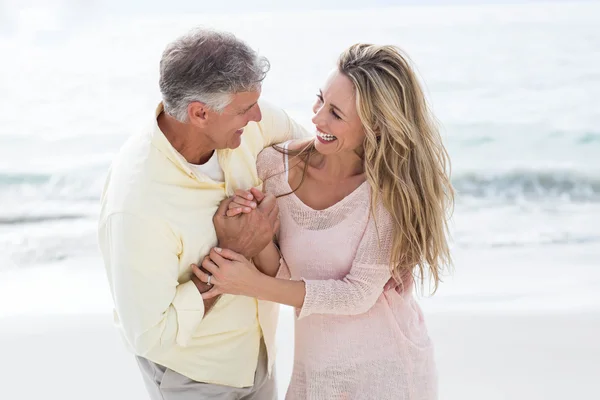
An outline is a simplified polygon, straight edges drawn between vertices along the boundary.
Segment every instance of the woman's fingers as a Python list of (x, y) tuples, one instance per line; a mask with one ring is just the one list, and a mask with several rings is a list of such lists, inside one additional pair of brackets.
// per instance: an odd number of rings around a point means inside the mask
[(389, 291), (387, 290), (393, 289), (395, 288), (397, 284), (394, 278), (392, 276), (387, 282), (384, 287), (384, 291)]
[(235, 196), (232, 203), (229, 206), (229, 208), (242, 207), (248, 208), (255, 209), (257, 205), (256, 202), (247, 200), (239, 196)]
[(220, 261), (225, 259), (228, 260), (243, 262), (247, 259), (242, 255), (232, 250), (228, 249), (223, 249), (216, 247), (211, 250), (210, 255), (211, 259), (220, 264), (219, 260)]
[(256, 205), (252, 206), (245, 205), (247, 204), (243, 202), (238, 202), (239, 197), (235, 197), (233, 202), (230, 203), (228, 207), (229, 209), (240, 208), (248, 209), (248, 211), (252, 210), (252, 209), (256, 208)]
[(209, 279), (209, 275), (211, 277), (210, 282), (211, 285), (215, 283), (216, 279), (211, 275), (201, 270), (198, 265), (194, 264), (192, 264), (192, 271), (197, 278), (202, 282), (204, 283), (208, 283)]
[(255, 200), (254, 196), (248, 191), (243, 190), (239, 189), (236, 189), (234, 193), (234, 202), (243, 207), (248, 207), (254, 210), (257, 206), (257, 202)]
[(197, 276), (200, 281), (205, 283), (207, 282), (208, 274), (203, 271), (199, 268), (197, 264), (192, 264), (191, 267), (193, 273)]
[(241, 213), (249, 213), (257, 207), (257, 203), (253, 201), (244, 198), (238, 195), (233, 196), (233, 201), (229, 203), (228, 207), (227, 216), (233, 216), (237, 215)]
[[(209, 273), (213, 275), (218, 274), (219, 270), (218, 266), (209, 256), (205, 257), (202, 263), (202, 267), (204, 267)], [(215, 283), (214, 280), (211, 280), (211, 283)]]
[(251, 201), (255, 199), (254, 198), (253, 194), (249, 191), (240, 189), (236, 189), (234, 192), (235, 195)]
[(231, 217), (233, 217), (242, 213), (243, 213), (243, 208), (239, 207), (235, 208), (234, 208), (227, 210), (226, 215), (226, 216)]

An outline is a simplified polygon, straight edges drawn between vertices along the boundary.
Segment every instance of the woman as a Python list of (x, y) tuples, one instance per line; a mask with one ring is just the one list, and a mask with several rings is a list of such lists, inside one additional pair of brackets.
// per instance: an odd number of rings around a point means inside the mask
[[(208, 298), (223, 293), (245, 295), (296, 307), (294, 370), (286, 399), (433, 399), (437, 397), (437, 384), (432, 345), (428, 336), (421, 311), (413, 296), (413, 276), (430, 278), (437, 289), (441, 271), (450, 260), (447, 238), (447, 213), (453, 201), (453, 193), (446, 170), (448, 158), (416, 77), (406, 59), (396, 47), (355, 44), (340, 56), (337, 67), (318, 94), (313, 110), (317, 136), (310, 141), (286, 143), (281, 147), (265, 149), (258, 158), (258, 170), (266, 191), (277, 195), (280, 214), (279, 250), (273, 242), (251, 262), (227, 249), (213, 249), (202, 265), (212, 276), (194, 266), (193, 270), (200, 279), (215, 286), (202, 296)], [(229, 215), (250, 211), (248, 193), (240, 192), (230, 206)], [(391, 276), (398, 282), (399, 290), (383, 290)]]

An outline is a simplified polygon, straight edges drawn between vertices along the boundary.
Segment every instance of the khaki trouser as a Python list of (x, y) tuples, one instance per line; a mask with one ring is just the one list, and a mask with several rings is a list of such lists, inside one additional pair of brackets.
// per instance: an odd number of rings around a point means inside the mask
[(277, 400), (277, 391), (274, 372), (268, 378), (268, 361), (266, 349), (262, 339), (261, 344), (258, 363), (253, 387), (239, 388), (193, 381), (185, 376), (139, 356), (136, 358), (142, 374), (144, 382), (151, 400), (202, 400), (207, 399), (230, 400)]

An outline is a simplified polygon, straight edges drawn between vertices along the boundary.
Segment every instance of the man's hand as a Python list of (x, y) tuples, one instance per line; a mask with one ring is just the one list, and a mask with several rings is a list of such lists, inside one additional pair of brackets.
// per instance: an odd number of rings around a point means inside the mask
[[(274, 236), (278, 234), (280, 223), (279, 214), (279, 210), (276, 197), (272, 195), (269, 195), (264, 193), (258, 189), (252, 188), (250, 192), (254, 198), (259, 204), (259, 209), (268, 214), (270, 224), (271, 224), (273, 235)], [(264, 202), (268, 197), (269, 202)], [(273, 204), (269, 203), (272, 199)]]
[[(208, 292), (212, 287), (212, 285), (208, 285), (207, 283), (203, 282), (193, 273), (191, 279), (194, 283), (201, 294)], [(203, 300), (204, 304), (204, 314), (206, 315), (214, 305), (220, 296), (216, 297)]]
[[(258, 189), (253, 188), (249, 191), (236, 189), (233, 196), (231, 197), (232, 201), (229, 204), (226, 213), (226, 217), (233, 217), (243, 213), (250, 213), (257, 208), (257, 203), (260, 204), (265, 199), (266, 195)], [(274, 234), (277, 234), (279, 223), (279, 218), (271, 221), (274, 228)], [(278, 216), (278, 209), (271, 213)]]
[(249, 213), (244, 213), (231, 217), (227, 216), (230, 204), (234, 201), (235, 197), (225, 199), (221, 202), (219, 207), (213, 218), (218, 241), (221, 248), (227, 248), (243, 255), (248, 258), (252, 258), (265, 248), (271, 241), (275, 232), (278, 228), (279, 224), (279, 210), (274, 196), (269, 194), (265, 195), (259, 189), (251, 189), (250, 193), (258, 204), (255, 210)]

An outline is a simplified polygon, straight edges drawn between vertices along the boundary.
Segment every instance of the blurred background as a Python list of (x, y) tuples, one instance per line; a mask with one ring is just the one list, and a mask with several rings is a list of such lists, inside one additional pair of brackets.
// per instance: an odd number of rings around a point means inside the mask
[[(263, 98), (283, 108), (311, 131), (311, 103), (339, 54), (348, 45), (359, 42), (399, 45), (410, 55), (423, 82), (452, 160), (452, 179), (458, 194), (452, 225), (454, 269), (434, 296), (421, 299), (436, 347), (440, 374), (440, 399), (531, 399), (600, 398), (600, 222), (600, 1), (409, 1), (307, 0), (299, 2), (253, 1), (129, 0), (0, 0), (0, 353), (1, 399), (146, 398), (133, 358), (126, 354), (111, 323), (111, 300), (95, 238), (99, 197), (110, 160), (128, 136), (144, 128), (161, 98), (158, 88), (158, 62), (166, 43), (197, 25), (232, 31), (268, 57), (272, 66), (263, 88)], [(278, 384), (283, 394), (291, 371), (293, 324), (290, 309), (283, 309), (279, 334)]]

